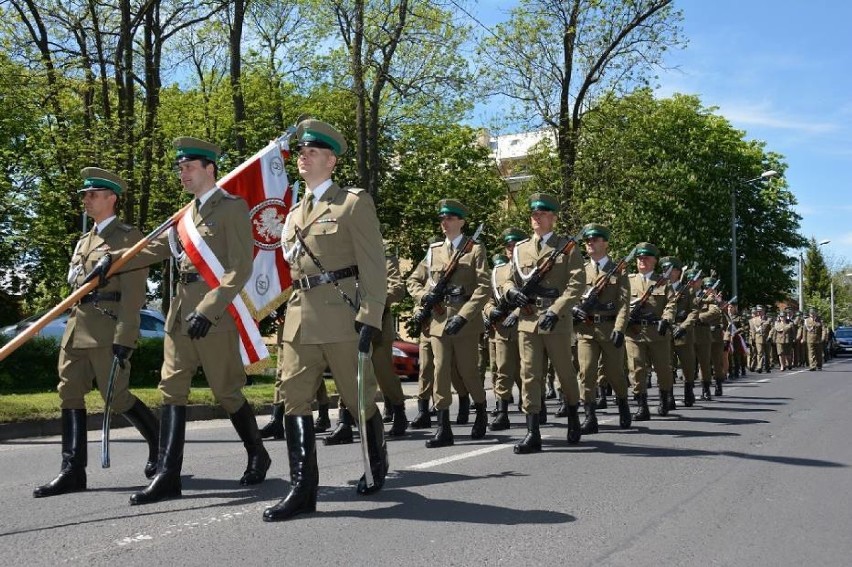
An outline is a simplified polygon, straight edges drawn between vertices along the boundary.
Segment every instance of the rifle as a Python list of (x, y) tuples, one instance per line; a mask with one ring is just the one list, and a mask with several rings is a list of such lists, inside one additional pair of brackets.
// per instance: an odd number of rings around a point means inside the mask
[(419, 337), (422, 331), (422, 327), (431, 316), (433, 310), (443, 299), (450, 280), (458, 265), (462, 256), (472, 251), (473, 245), (477, 243), (485, 223), (481, 223), (472, 237), (465, 237), (462, 243), (454, 253), (449, 263), (434, 286), (429, 290), (430, 296), (406, 323), (406, 330), (411, 337)]
[[(700, 280), (704, 270), (698, 270), (695, 275), (686, 282), (683, 283), (675, 293), (675, 302), (679, 301), (683, 294), (690, 285)], [(694, 270), (697, 266), (693, 265)]]
[(632, 303), (629, 318), (631, 322), (639, 321), (641, 319), (639, 315), (642, 308), (647, 302), (654, 290), (658, 287), (666, 284), (673, 269), (671, 265), (660, 277), (654, 284), (647, 289), (641, 298)]
[[(559, 248), (554, 249), (545, 259), (542, 263), (537, 265), (526, 279), (521, 287), (518, 291), (532, 301), (537, 294), (539, 285), (549, 271), (552, 269), (560, 255), (569, 255), (571, 251), (581, 239), (583, 233), (582, 231), (573, 237), (569, 237), (565, 245)], [(524, 309), (530, 309), (527, 305)]]
[(581, 296), (580, 309), (587, 312), (595, 303), (600, 294), (608, 284), (611, 277), (622, 271), (628, 262), (630, 262), (635, 256), (637, 250), (635, 246), (631, 251), (628, 256), (621, 258), (610, 270), (598, 277), (594, 284)]

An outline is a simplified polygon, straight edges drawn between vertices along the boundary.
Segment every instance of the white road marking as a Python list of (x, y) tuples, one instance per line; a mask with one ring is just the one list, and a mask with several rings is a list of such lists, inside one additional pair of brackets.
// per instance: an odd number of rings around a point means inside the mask
[[(504, 449), (512, 448), (515, 445), (511, 443), (506, 443), (493, 446), (487, 447), (443, 458), (412, 465), (406, 468), (412, 470), (421, 470), (431, 468), (449, 463), (474, 457)], [(542, 435), (542, 440), (551, 436), (546, 435)]]

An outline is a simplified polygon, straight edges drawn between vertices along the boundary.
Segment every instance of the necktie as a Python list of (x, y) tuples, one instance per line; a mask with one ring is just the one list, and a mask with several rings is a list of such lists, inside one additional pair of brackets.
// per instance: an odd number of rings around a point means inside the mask
[(535, 244), (537, 253), (538, 252), (540, 252), (542, 247), (542, 242), (540, 237), (536, 236), (534, 239)]
[(306, 203), (305, 204), (305, 208), (306, 216), (311, 213), (314, 205), (314, 197), (312, 191), (306, 191), (305, 196)]
[(596, 262), (595, 264), (596, 272), (596, 276), (600, 274), (601, 269), (600, 268), (600, 264)]

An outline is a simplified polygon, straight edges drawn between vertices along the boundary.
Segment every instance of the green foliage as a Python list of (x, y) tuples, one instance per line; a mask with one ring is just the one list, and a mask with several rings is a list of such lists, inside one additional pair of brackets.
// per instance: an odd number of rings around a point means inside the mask
[(816, 239), (812, 237), (808, 243), (803, 272), (804, 276), (804, 294), (808, 297), (820, 297), (829, 300), (831, 283), (831, 276), (826, 265), (825, 260)]
[[(55, 390), (59, 381), (57, 369), (58, 353), (58, 341), (48, 338), (35, 337), (24, 344), (0, 363), (0, 393)], [(0, 336), (0, 346), (6, 345), (10, 339), (4, 336)]]

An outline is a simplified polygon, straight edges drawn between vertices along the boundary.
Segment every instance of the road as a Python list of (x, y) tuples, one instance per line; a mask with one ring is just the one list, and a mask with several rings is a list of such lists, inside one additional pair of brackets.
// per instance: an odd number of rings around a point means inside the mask
[[(5, 565), (236, 565), (275, 562), (305, 565), (495, 565), (499, 564), (651, 566), (668, 565), (848, 565), (852, 552), (852, 442), (852, 358), (829, 362), (822, 372), (801, 371), (748, 376), (727, 385), (725, 396), (642, 423), (627, 432), (618, 429), (615, 409), (603, 411), (601, 434), (585, 437), (579, 446), (566, 446), (564, 424), (543, 426), (545, 452), (536, 455), (514, 456), (511, 445), (524, 433), (523, 416), (512, 412), (513, 429), (475, 443), (467, 439), (468, 427), (456, 426), (456, 446), (428, 451), (423, 445), (427, 432), (413, 432), (407, 439), (389, 442), (392, 471), (382, 492), (367, 499), (354, 494), (360, 466), (359, 446), (319, 447), (320, 481), (318, 512), (287, 523), (262, 523), (261, 511), (287, 493), (285, 442), (268, 443), (273, 462), (270, 478), (258, 487), (241, 488), (236, 483), (245, 466), (243, 449), (228, 421), (189, 423), (183, 472), (184, 498), (142, 507), (129, 507), (128, 495), (144, 485), (145, 446), (131, 428), (113, 431), (112, 469), (99, 468), (99, 432), (89, 433), (88, 492), (33, 500), (31, 489), (55, 476), (59, 462), (59, 438), (24, 439), (0, 444), (0, 555)], [(411, 400), (409, 418), (416, 412)]]

